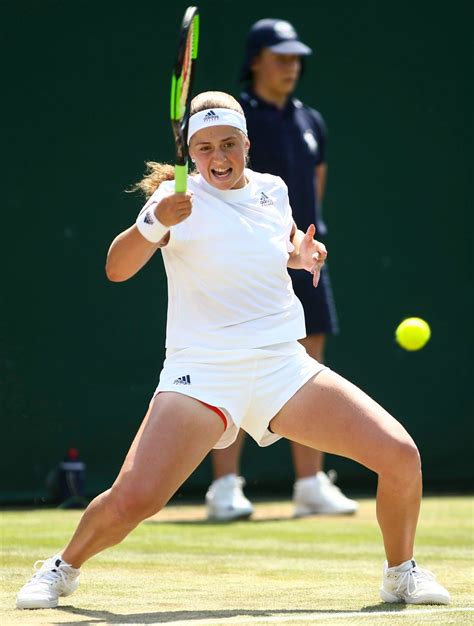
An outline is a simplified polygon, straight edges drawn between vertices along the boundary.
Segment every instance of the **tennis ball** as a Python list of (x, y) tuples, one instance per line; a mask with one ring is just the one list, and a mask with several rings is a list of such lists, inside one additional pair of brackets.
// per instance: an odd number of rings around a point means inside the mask
[(431, 330), (429, 324), (424, 320), (413, 316), (402, 321), (396, 329), (395, 336), (397, 343), (403, 348), (408, 351), (415, 351), (420, 349), (429, 341), (431, 334)]

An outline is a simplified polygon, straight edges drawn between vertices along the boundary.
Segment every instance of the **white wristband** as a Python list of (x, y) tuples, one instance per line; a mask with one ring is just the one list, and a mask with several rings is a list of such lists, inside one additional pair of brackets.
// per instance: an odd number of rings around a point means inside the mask
[(162, 224), (156, 217), (153, 210), (153, 204), (152, 206), (143, 210), (138, 216), (136, 221), (136, 225), (139, 231), (144, 238), (153, 243), (157, 243), (169, 232), (170, 228)]

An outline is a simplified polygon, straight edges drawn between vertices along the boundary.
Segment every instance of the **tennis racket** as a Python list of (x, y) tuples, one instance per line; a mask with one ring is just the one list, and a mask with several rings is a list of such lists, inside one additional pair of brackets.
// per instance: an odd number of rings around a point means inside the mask
[(187, 188), (188, 160), (188, 154), (187, 137), (190, 107), (192, 92), (192, 84), (198, 52), (199, 32), (199, 15), (197, 7), (191, 6), (186, 9), (181, 27), (178, 48), (177, 60), (173, 71), (171, 85), (171, 120), (176, 149), (175, 170), (175, 192), (185, 192)]

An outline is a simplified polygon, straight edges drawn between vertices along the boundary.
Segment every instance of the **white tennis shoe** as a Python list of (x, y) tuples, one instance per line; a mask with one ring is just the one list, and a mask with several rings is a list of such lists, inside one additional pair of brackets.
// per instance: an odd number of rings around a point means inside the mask
[(301, 517), (315, 514), (340, 515), (354, 514), (358, 508), (358, 503), (346, 497), (334, 483), (337, 477), (336, 471), (332, 470), (327, 474), (319, 470), (316, 475), (297, 480), (294, 485), (293, 495), (294, 511), (294, 517)]
[(386, 562), (384, 567), (382, 588), (380, 590), (381, 599), (386, 602), (393, 603), (397, 603), (404, 602), (408, 604), (450, 604), (450, 595), (448, 591), (437, 582), (433, 574), (427, 570), (418, 567), (414, 560), (409, 560), (396, 567), (388, 568)]
[(56, 608), (58, 605), (58, 598), (61, 596), (67, 596), (73, 593), (77, 588), (79, 584), (78, 578), (80, 573), (79, 569), (74, 568), (63, 561), (60, 554), (43, 561), (37, 561), (34, 565), (35, 573), (31, 579), (20, 590), (17, 596), (16, 605), (18, 609), (27, 609)]
[(252, 514), (254, 510), (253, 506), (243, 493), (243, 488), (245, 484), (245, 480), (241, 477), (234, 474), (229, 474), (212, 482), (205, 496), (208, 513), (208, 519), (218, 521), (229, 521), (249, 518)]

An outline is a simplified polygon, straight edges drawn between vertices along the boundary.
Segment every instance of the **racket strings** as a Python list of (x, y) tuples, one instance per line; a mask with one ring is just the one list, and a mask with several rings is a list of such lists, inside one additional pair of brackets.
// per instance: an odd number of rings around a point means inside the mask
[(194, 28), (191, 27), (188, 34), (184, 53), (182, 73), (180, 79), (181, 84), (180, 95), (180, 118), (184, 116), (191, 83), (191, 69), (193, 57), (193, 50)]

